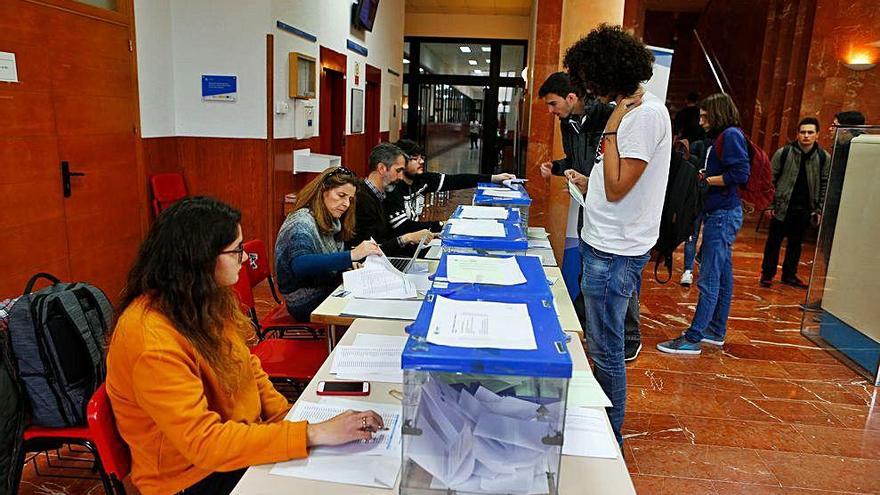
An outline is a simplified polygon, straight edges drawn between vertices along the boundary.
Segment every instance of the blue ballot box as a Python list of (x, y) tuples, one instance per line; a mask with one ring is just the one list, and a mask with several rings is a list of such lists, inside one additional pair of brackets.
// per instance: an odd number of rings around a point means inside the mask
[[(528, 225), (529, 209), (532, 201), (525, 187), (521, 184), (514, 184), (509, 188), (505, 186), (489, 183), (478, 183), (473, 200), (473, 205), (488, 206), (501, 206), (515, 208), (519, 210), (520, 214), (520, 221), (524, 231)], [(504, 189), (518, 193), (518, 195), (499, 196), (492, 194), (492, 190), (497, 190)]]
[[(553, 296), (543, 268), (541, 258), (533, 256), (513, 256), (526, 280), (525, 283), (513, 285), (492, 285), (488, 284), (453, 282), (449, 280), (448, 275), (449, 254), (443, 252), (435, 273), (431, 276), (434, 292), (440, 295), (450, 294), (465, 290), (477, 299), (497, 297), (507, 295), (542, 298), (552, 300)], [(481, 255), (469, 254), (460, 254), (452, 256), (463, 256), (475, 259), (485, 258)]]
[[(572, 361), (567, 351), (565, 338), (550, 298), (503, 294), (492, 297), (465, 289), (452, 293), (431, 289), (416, 320), (407, 329), (410, 336), (401, 356), (404, 376), (402, 467), (400, 495), (435, 495), (458, 493), (513, 494), (558, 494), (568, 383), (572, 373)], [(467, 303), (470, 307), (453, 306)], [(445, 344), (433, 343), (439, 339)]]
[[(447, 253), (479, 254), (486, 255), (524, 255), (528, 248), (528, 239), (525, 231), (519, 223), (503, 221), (499, 222), (490, 220), (453, 220), (445, 225), (441, 234), (441, 244), (442, 252)], [(474, 222), (486, 222), (502, 224), (503, 230), (503, 236), (489, 236), (469, 235), (453, 233), (455, 221)]]
[[(522, 225), (522, 223), (519, 210), (516, 208), (504, 207), (508, 214), (507, 218), (501, 219), (501, 221), (516, 223)], [(468, 205), (458, 205), (450, 217), (450, 219), (456, 219), (467, 218), (469, 217), (463, 216), (463, 212)]]

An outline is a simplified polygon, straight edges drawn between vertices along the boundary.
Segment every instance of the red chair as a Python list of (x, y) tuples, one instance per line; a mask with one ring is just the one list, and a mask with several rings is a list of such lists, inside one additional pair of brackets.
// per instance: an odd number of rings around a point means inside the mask
[(182, 173), (164, 173), (151, 176), (150, 181), (153, 197), (152, 204), (154, 213), (157, 217), (159, 213), (178, 200), (186, 197), (188, 193)]
[(254, 297), (247, 273), (248, 267), (247, 263), (242, 266), (238, 281), (233, 287), (243, 308), (251, 315), (257, 330), (258, 343), (251, 348), (251, 352), (259, 358), (263, 368), (273, 382), (291, 386), (298, 392), (312, 379), (329, 354), (325, 341), (310, 339), (265, 338), (266, 334), (276, 330), (261, 331), (254, 307)]
[(110, 401), (103, 383), (93, 395), (87, 407), (87, 422), (86, 426), (56, 428), (36, 426), (26, 428), (23, 435), (25, 452), (31, 452), (55, 449), (64, 444), (76, 444), (84, 447), (93, 455), (95, 467), (99, 474), (105, 491), (109, 495), (126, 493), (122, 480), (129, 474), (131, 467), (131, 459), (128, 447), (117, 431)]
[[(272, 296), (278, 305), (257, 322), (255, 309), (251, 312), (251, 316), (263, 334), (272, 333), (279, 337), (302, 337), (317, 338), (326, 331), (326, 326), (319, 324), (298, 321), (290, 315), (278, 294), (271, 272), (271, 265), (265, 243), (261, 240), (255, 239), (243, 243), (243, 247), (249, 258), (249, 262), (245, 263), (251, 290), (267, 279)], [(250, 306), (255, 307), (255, 301), (251, 301)]]

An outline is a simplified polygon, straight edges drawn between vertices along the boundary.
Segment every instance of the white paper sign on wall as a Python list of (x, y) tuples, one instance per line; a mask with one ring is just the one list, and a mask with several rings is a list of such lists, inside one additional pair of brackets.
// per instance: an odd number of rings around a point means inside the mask
[(14, 53), (6, 52), (0, 52), (0, 81), (5, 82), (18, 82), (15, 55)]

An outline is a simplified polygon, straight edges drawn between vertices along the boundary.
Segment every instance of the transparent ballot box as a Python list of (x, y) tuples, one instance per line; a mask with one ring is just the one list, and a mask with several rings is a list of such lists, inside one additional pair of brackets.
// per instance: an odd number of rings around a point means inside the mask
[(473, 205), (484, 206), (498, 206), (515, 208), (519, 210), (521, 227), (525, 230), (528, 226), (529, 209), (532, 201), (525, 187), (521, 184), (514, 184), (509, 188), (505, 186), (491, 183), (478, 183), (476, 191), (473, 200)]
[(880, 255), (876, 254), (880, 241), (880, 126), (838, 126), (836, 130), (824, 203), (800, 333), (825, 348), (876, 385), (880, 385), (880, 307), (877, 303), (877, 295), (880, 291)]
[[(551, 300), (540, 298), (506, 297), (507, 302), (524, 305), (534, 338), (534, 349), (506, 349), (435, 344), (431, 341), (437, 330), (435, 316), (451, 316), (464, 332), (487, 330), (478, 317), (465, 311), (450, 315), (438, 307), (443, 297), (474, 303), (472, 294), (465, 290), (445, 294), (431, 289), (416, 321), (408, 329), (410, 336), (402, 355), (404, 378), (402, 467), (400, 495), (480, 494), (558, 494), (568, 383), (572, 373), (572, 363), (566, 348), (566, 338), (560, 327)], [(491, 302), (505, 302), (505, 297), (493, 297)], [(511, 326), (512, 322), (504, 321), (502, 325)]]
[[(526, 254), (528, 247), (528, 239), (525, 231), (519, 223), (505, 221), (460, 219), (451, 221), (445, 225), (441, 234), (441, 248), (443, 253), (469, 253), (493, 256), (498, 255), (505, 256)], [(499, 235), (484, 235), (489, 232), (479, 232), (479, 235), (471, 235), (471, 233), (455, 233), (460, 231), (456, 229), (462, 226), (462, 222), (472, 225), (479, 225), (492, 224)], [(478, 227), (476, 231), (484, 231), (483, 227)]]

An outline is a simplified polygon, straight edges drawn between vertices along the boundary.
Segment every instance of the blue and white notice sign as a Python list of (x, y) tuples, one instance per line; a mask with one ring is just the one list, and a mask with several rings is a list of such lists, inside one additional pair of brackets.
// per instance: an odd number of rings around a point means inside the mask
[(237, 76), (221, 75), (202, 75), (201, 81), (202, 97), (203, 101), (236, 101), (237, 97)]

